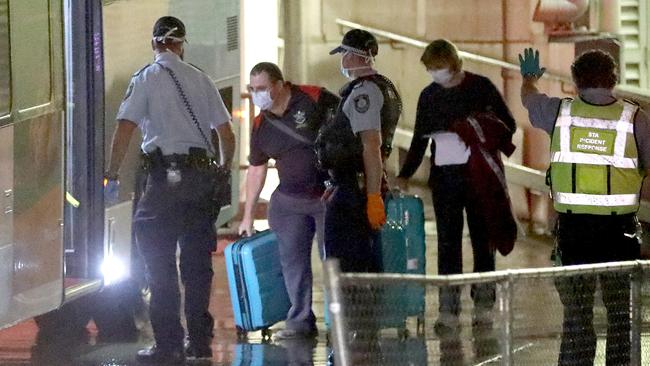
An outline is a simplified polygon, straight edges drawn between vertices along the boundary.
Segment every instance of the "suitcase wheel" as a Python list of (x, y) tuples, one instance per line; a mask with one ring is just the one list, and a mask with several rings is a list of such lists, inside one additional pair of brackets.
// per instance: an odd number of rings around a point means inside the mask
[(405, 340), (409, 338), (410, 332), (407, 328), (403, 327), (405, 328), (398, 328), (398, 338), (401, 340)]
[(242, 328), (238, 326), (236, 326), (237, 340), (239, 341), (243, 341), (247, 340), (247, 332)]
[(261, 330), (262, 340), (263, 342), (267, 342), (271, 340), (272, 331), (268, 328), (264, 328), (262, 329)]

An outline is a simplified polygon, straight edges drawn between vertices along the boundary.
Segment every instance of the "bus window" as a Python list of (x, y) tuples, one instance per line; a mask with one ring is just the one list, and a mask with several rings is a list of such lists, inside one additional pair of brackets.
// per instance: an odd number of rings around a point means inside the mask
[[(0, 117), (6, 115), (10, 112), (11, 104), (10, 66), (9, 30), (8, 17), (8, 0), (0, 0)], [(0, 119), (0, 125), (3, 123)]]
[(47, 104), (51, 99), (51, 89), (52, 85), (51, 72), (50, 18), (49, 1), (45, 0), (32, 0), (28, 1), (9, 1), (11, 28), (11, 56), (15, 64), (20, 64), (20, 68), (15, 68), (11, 74), (13, 85), (21, 86), (13, 90), (14, 109), (23, 110)]

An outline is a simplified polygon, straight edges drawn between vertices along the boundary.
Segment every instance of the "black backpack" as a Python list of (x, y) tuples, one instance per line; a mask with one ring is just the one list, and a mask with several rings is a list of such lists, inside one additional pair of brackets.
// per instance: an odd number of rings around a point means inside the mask
[(351, 128), (350, 122), (342, 110), (344, 102), (355, 86), (367, 79), (377, 84), (384, 97), (384, 104), (381, 111), (382, 137), (382, 153), (384, 160), (390, 154), (393, 136), (402, 109), (401, 98), (391, 81), (382, 75), (377, 74), (356, 79), (345, 86), (341, 93), (342, 100), (337, 110), (336, 117), (324, 119), (325, 123), (321, 127), (315, 143), (316, 154), (321, 168), (342, 171), (363, 172), (363, 147), (360, 137), (354, 134)]

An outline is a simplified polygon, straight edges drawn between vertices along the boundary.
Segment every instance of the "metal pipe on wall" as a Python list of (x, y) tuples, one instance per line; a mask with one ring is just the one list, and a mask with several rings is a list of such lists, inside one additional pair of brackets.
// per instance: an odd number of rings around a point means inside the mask
[(600, 0), (600, 5), (599, 12), (600, 16), (599, 29), (600, 32), (605, 32), (614, 34), (618, 34), (620, 30), (620, 0)]

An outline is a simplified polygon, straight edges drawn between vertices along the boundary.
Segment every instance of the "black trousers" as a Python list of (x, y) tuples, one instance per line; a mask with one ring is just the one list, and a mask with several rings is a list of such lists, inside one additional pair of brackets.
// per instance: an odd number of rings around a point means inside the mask
[[(485, 220), (489, 219), (479, 214), (476, 208), (476, 203), (469, 200), (467, 192), (471, 189), (466, 177), (466, 165), (433, 166), (429, 183), (431, 187), (438, 239), (438, 273), (442, 275), (462, 273), (462, 234), (464, 223), (463, 210), (466, 213), (473, 252), (474, 272), (495, 271), (495, 251), (489, 248)], [(458, 315), (461, 309), (460, 300), (460, 287), (444, 287), (439, 289), (439, 312)], [(495, 301), (495, 283), (472, 285), (471, 295), (476, 307), (492, 308)]]
[(326, 208), (324, 226), (324, 237), (326, 258), (335, 258), (339, 259), (342, 272), (381, 272), (381, 247), (378, 233), (371, 229), (368, 222), (366, 210), (366, 198), (359, 186), (355, 177), (349, 177), (335, 182), (334, 191), (326, 203)]
[(138, 203), (134, 219), (135, 231), (138, 245), (146, 265), (148, 281), (151, 291), (150, 316), (157, 347), (176, 350), (182, 349), (185, 334), (180, 321), (180, 295), (176, 255), (177, 245), (180, 246), (180, 276), (185, 289), (185, 311), (189, 340), (197, 344), (209, 344), (213, 335), (214, 320), (208, 309), (213, 274), (211, 256), (216, 244), (216, 240), (213, 224), (215, 219), (210, 210), (211, 181), (205, 172), (189, 168), (181, 170), (181, 181), (177, 183), (168, 183), (164, 169), (154, 170), (149, 173), (143, 195)]
[[(584, 275), (558, 279), (556, 286), (564, 307), (563, 331), (558, 365), (593, 365), (597, 341), (593, 323), (594, 294), (597, 280), (600, 281), (603, 299), (607, 312), (606, 366), (628, 365), (630, 361), (630, 275), (622, 273), (598, 275)], [(640, 255), (640, 245), (635, 236), (637, 222), (634, 214), (616, 216), (560, 214), (558, 219), (557, 238), (563, 265), (571, 265), (632, 260), (638, 259)]]
[[(371, 229), (368, 222), (366, 210), (366, 197), (358, 185), (356, 176), (340, 176), (334, 182), (335, 187), (333, 192), (326, 203), (324, 235), (326, 259), (338, 258), (342, 272), (382, 272), (381, 246), (380, 235)], [(369, 355), (376, 354), (376, 337), (380, 322), (382, 289), (376, 286), (362, 285), (346, 286), (343, 291), (345, 306), (349, 311), (343, 314), (348, 324), (349, 329), (356, 334), (355, 340), (351, 346), (355, 359)]]

